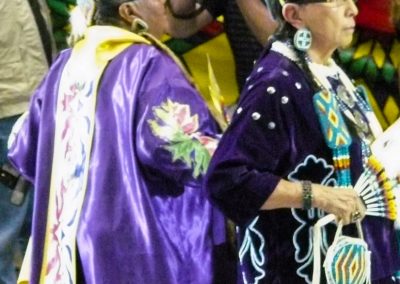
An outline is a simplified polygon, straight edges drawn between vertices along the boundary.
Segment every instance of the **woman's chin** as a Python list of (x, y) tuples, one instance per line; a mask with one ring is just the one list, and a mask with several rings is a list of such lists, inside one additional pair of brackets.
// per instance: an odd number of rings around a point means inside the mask
[(346, 48), (350, 46), (352, 42), (353, 36), (350, 36), (349, 39), (343, 40), (340, 46), (341, 50), (342, 49)]

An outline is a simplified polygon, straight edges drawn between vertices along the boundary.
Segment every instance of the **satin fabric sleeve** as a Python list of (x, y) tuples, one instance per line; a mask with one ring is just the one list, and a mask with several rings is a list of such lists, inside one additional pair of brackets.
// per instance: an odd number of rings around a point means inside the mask
[(29, 110), (24, 115), (19, 118), (24, 121), (22, 121), (20, 128), (14, 127), (9, 141), (10, 145), (8, 156), (10, 162), (24, 177), (32, 183), (34, 182), (36, 157), (38, 141), (40, 117), (41, 115), (42, 89), (44, 84), (42, 83), (33, 95), (31, 99)]
[(54, 137), (54, 119), (49, 119), (55, 112), (55, 108), (52, 103), (57, 99), (58, 83), (64, 66), (70, 55), (70, 49), (61, 52), (36, 90), (32, 95), (28, 111), (20, 129), (13, 129), (15, 137), (11, 137), (8, 158), (11, 164), (28, 180), (33, 183), (36, 176), (37, 161), (39, 156), (44, 157), (51, 157), (47, 155), (53, 155), (51, 150), (49, 154), (48, 148), (52, 149), (52, 139), (46, 141), (45, 145), (40, 148), (38, 144), (40, 137)]
[(260, 207), (266, 202), (280, 180), (280, 176), (277, 175), (284, 152), (288, 150), (288, 136), (283, 117), (280, 110), (279, 101), (284, 94), (278, 90), (272, 95), (266, 92), (269, 82), (260, 79), (250, 86), (245, 86), (245, 90), (232, 121), (219, 144), (210, 164), (206, 178), (206, 187), (212, 199), (226, 215), (240, 225), (244, 225), (258, 215)]
[(190, 184), (197, 186), (208, 166), (210, 158), (215, 149), (218, 142), (216, 125), (207, 108), (204, 101), (194, 87), (189, 84), (180, 71), (170, 59), (162, 57), (157, 60), (157, 65), (150, 68), (149, 72), (152, 82), (141, 93), (136, 115), (136, 142), (137, 154), (145, 174), (154, 179), (158, 176), (164, 180), (168, 180), (179, 185)]

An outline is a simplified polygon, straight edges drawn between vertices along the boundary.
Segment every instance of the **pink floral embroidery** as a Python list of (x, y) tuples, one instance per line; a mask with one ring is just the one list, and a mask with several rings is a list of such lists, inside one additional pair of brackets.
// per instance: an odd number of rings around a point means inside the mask
[(218, 140), (214, 138), (207, 136), (199, 136), (198, 139), (201, 144), (207, 149), (211, 157), (213, 155), (218, 145)]
[(154, 135), (169, 143), (164, 147), (172, 153), (172, 157), (173, 161), (180, 160), (187, 164), (193, 171), (193, 176), (196, 178), (205, 172), (208, 166), (210, 159), (216, 148), (218, 140), (212, 137), (206, 136), (199, 132), (199, 120), (197, 114), (191, 116), (190, 106), (175, 102), (168, 100), (153, 110), (155, 119), (148, 121)]

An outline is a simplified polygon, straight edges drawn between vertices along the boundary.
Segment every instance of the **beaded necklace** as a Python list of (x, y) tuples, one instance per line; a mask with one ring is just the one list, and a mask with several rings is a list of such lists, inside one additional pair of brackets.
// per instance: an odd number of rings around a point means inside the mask
[[(332, 150), (333, 156), (333, 162), (337, 179), (338, 187), (349, 187), (352, 185), (350, 169), (350, 157), (349, 148), (352, 142), (351, 135), (347, 128), (336, 97), (332, 87), (326, 76), (321, 76), (324, 72), (319, 71), (327, 71), (333, 75), (338, 75), (337, 70), (329, 67), (324, 67), (325, 70), (317, 70), (319, 65), (313, 64), (309, 58), (305, 58), (311, 72), (311, 76), (320, 91), (313, 96), (314, 106), (318, 115), (327, 146)], [(281, 54), (299, 66), (303, 71), (304, 69), (297, 55), (294, 51), (293, 46), (290, 42), (275, 41), (270, 49)]]
[[(362, 89), (356, 89), (349, 79), (339, 67), (331, 59), (330, 66), (337, 71), (337, 79), (341, 83), (335, 92), (326, 77), (322, 77), (320, 72), (316, 72), (318, 68), (310, 62), (308, 62), (309, 69), (314, 76), (314, 80), (319, 86), (322, 91), (314, 95), (313, 100), (322, 125), (327, 122), (326, 111), (322, 112), (320, 107), (321, 101), (328, 94), (337, 104), (333, 102), (330, 106), (329, 111), (340, 117), (337, 120), (329, 120), (330, 125), (323, 129), (338, 127), (338, 131), (345, 133), (348, 131), (345, 124), (342, 125), (343, 118), (340, 118), (342, 112), (348, 118), (361, 140), (362, 154), (364, 171), (355, 184), (354, 188), (363, 200), (367, 210), (366, 214), (373, 216), (385, 217), (392, 220), (396, 219), (397, 211), (394, 194), (394, 188), (398, 183), (390, 179), (381, 163), (371, 154), (370, 145), (373, 141), (382, 131), (369, 105), (363, 97)], [(338, 176), (338, 185), (344, 187), (351, 186), (349, 144), (347, 143), (330, 143), (333, 153), (334, 166)], [(327, 140), (329, 140), (329, 130), (324, 132)], [(352, 142), (350, 137), (348, 142)]]
[[(350, 157), (349, 148), (352, 142), (351, 136), (344, 119), (345, 116), (361, 141), (362, 158), (364, 170), (354, 186), (354, 189), (362, 199), (367, 209), (366, 215), (385, 217), (394, 221), (397, 214), (395, 199), (393, 189), (400, 184), (400, 176), (395, 179), (388, 178), (385, 170), (381, 163), (371, 154), (370, 145), (372, 141), (382, 133), (382, 128), (368, 103), (362, 89), (356, 88), (344, 72), (336, 65), (334, 61), (330, 60), (328, 66), (318, 65), (306, 59), (312, 78), (320, 91), (313, 96), (314, 107), (318, 115), (327, 146), (332, 150), (334, 167), (337, 175), (337, 183), (339, 187), (351, 187), (352, 183), (350, 171)], [(291, 44), (287, 42), (276, 41), (272, 45), (271, 50), (280, 53), (304, 70)], [(339, 86), (335, 92), (327, 77), (335, 79), (339, 82)]]
[[(365, 106), (358, 102), (353, 93), (347, 90), (341, 79), (340, 73), (331, 60), (329, 67), (315, 64), (307, 59), (308, 66), (313, 76), (313, 79), (321, 91), (320, 91), (313, 96), (313, 102), (321, 124), (327, 144), (332, 150), (333, 156), (333, 161), (338, 182), (338, 186), (343, 187), (350, 187), (352, 184), (350, 169), (350, 155), (349, 148), (352, 142), (352, 139), (344, 119), (343, 114), (352, 122), (357, 130), (357, 119), (364, 122), (365, 118), (362, 114), (355, 118), (353, 114), (356, 112), (361, 114)], [(327, 68), (334, 72), (335, 76), (339, 82), (339, 86), (337, 91), (334, 90), (327, 77), (324, 75), (323, 68)], [(368, 133), (369, 127), (361, 129)], [(368, 125), (366, 122), (362, 125)]]

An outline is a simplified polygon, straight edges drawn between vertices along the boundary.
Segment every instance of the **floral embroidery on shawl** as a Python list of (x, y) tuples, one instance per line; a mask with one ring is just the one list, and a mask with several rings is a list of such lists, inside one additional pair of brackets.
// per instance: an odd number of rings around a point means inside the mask
[(153, 134), (157, 137), (169, 143), (165, 147), (168, 151), (172, 153), (172, 158), (174, 162), (180, 160), (193, 170), (193, 177), (197, 178), (200, 174), (204, 174), (207, 169), (210, 159), (216, 148), (218, 140), (208, 136), (203, 135), (199, 131), (199, 119), (197, 114), (191, 115), (191, 111), (189, 105), (177, 103), (169, 99), (159, 106), (154, 108), (153, 112), (155, 119), (148, 121)]
[(74, 263), (74, 247), (80, 212), (85, 193), (85, 182), (88, 165), (87, 161), (91, 145), (87, 141), (91, 140), (94, 121), (92, 116), (96, 95), (93, 91), (94, 82), (75, 79), (66, 70), (65, 77), (68, 82), (60, 87), (60, 96), (57, 108), (57, 113), (59, 120), (56, 132), (55, 154), (52, 162), (57, 166), (57, 170), (53, 170), (54, 179), (53, 192), (49, 208), (48, 234), (52, 241), (47, 244), (44, 276), (44, 281), (55, 283), (74, 283), (75, 276)]

